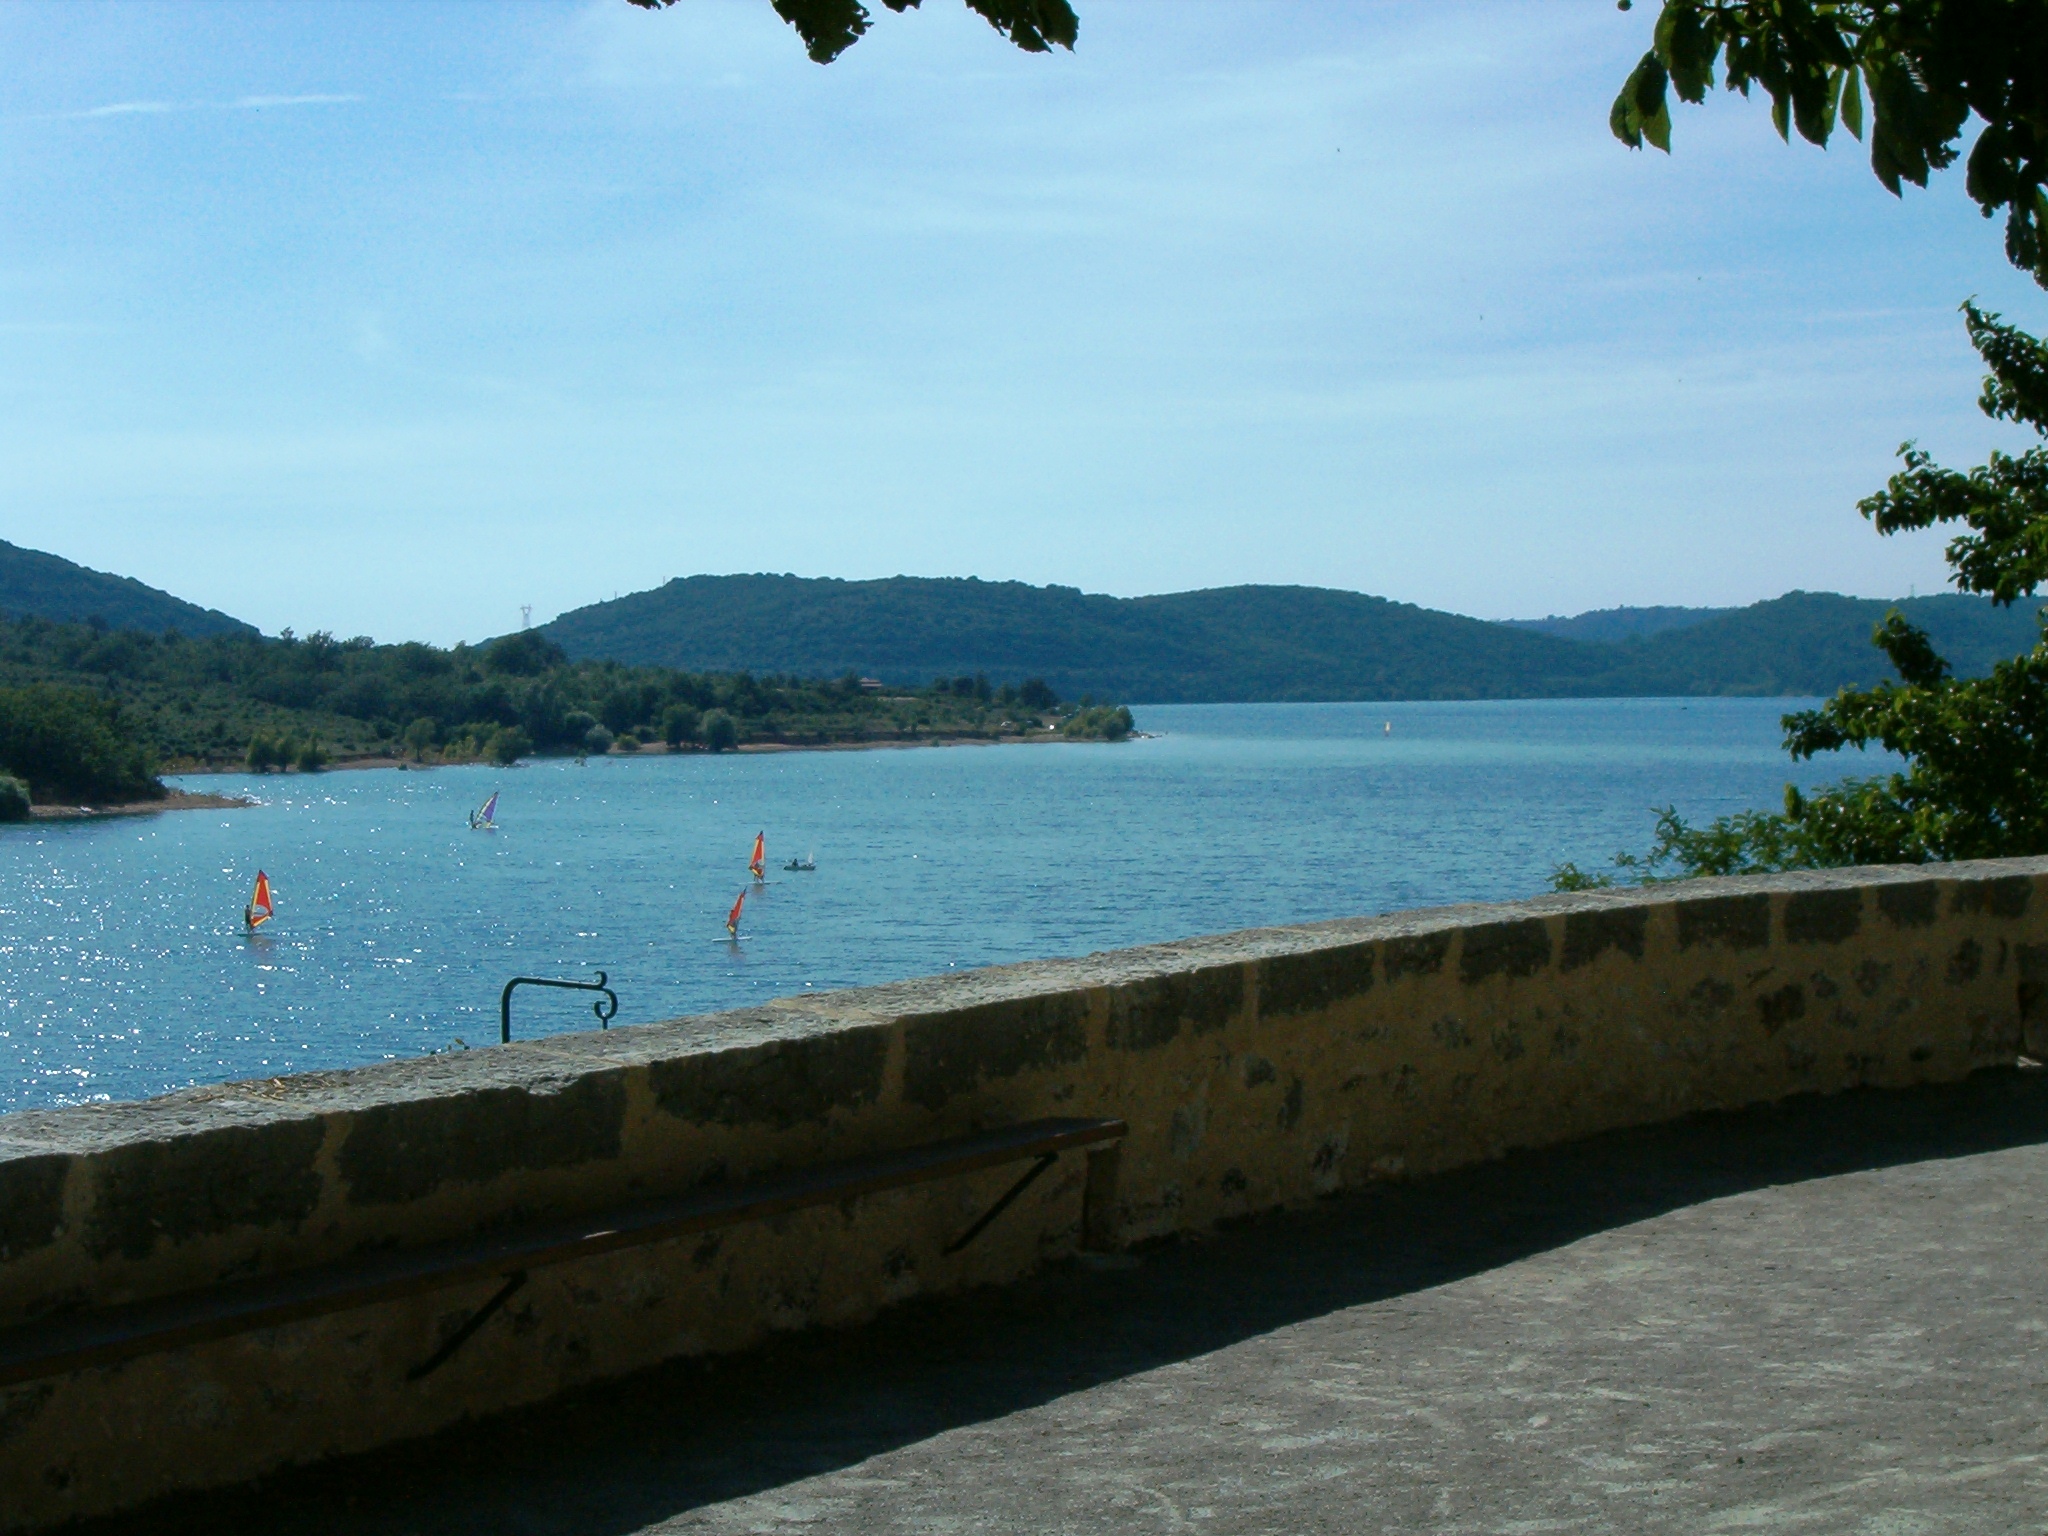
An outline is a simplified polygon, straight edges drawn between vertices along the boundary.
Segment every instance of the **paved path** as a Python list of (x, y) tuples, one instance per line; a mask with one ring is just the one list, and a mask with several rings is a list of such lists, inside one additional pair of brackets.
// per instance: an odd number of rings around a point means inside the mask
[(1250, 1223), (1214, 1239), (1161, 1246), (1120, 1267), (1066, 1266), (1013, 1289), (914, 1305), (851, 1334), (799, 1336), (742, 1362), (684, 1364), (434, 1440), (93, 1527), (94, 1536), (277, 1530), (304, 1536), (615, 1535), (644, 1532), (1814, 1532), (1925, 1533), (2043, 1531), (2048, 1511), (2048, 1072), (2005, 1072), (1951, 1090), (1842, 1096), (1612, 1137)]

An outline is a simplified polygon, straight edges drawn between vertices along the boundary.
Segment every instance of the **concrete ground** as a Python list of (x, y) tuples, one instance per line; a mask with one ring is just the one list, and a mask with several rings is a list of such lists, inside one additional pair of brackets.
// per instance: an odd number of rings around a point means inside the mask
[(863, 1330), (793, 1337), (745, 1360), (679, 1364), (438, 1438), (93, 1525), (92, 1536), (228, 1531), (330, 1536), (461, 1533), (610, 1536), (641, 1532), (1856, 1532), (2014, 1532), (2048, 1525), (2048, 1072), (1991, 1072), (1955, 1089), (1847, 1095), (1610, 1136), (1409, 1185), (1386, 1187), (1100, 1266), (1066, 1265), (1012, 1289), (909, 1305)]

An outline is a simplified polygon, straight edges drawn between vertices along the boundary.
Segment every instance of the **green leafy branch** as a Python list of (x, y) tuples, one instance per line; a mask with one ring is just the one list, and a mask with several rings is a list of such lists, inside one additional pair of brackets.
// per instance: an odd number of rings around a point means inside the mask
[[(964, 0), (967, 5), (1018, 48), (1028, 52), (1045, 52), (1054, 46), (1073, 49), (1078, 33), (1078, 19), (1067, 0)], [(871, 27), (870, 11), (858, 0), (770, 0), (776, 13), (799, 33), (812, 60), (828, 65), (859, 40)], [(922, 0), (882, 0), (891, 11), (901, 13), (918, 6)], [(649, 11), (673, 5), (677, 0), (629, 0), (633, 4)]]
[(2048, 5), (2026, 0), (1664, 0), (1650, 48), (1626, 80), (1609, 113), (1612, 132), (1631, 148), (1671, 149), (1670, 92), (1697, 106), (1717, 82), (1746, 96), (1757, 86), (1770, 98), (1773, 125), (1787, 141), (1794, 127), (1809, 143), (1826, 147), (1838, 124), (1862, 140), (1867, 100), (1871, 169), (1894, 196), (1956, 162), (1963, 128), (1973, 114), (1985, 124), (1967, 161), (1967, 189), (1986, 217), (2007, 209), (2007, 258), (2048, 287)]

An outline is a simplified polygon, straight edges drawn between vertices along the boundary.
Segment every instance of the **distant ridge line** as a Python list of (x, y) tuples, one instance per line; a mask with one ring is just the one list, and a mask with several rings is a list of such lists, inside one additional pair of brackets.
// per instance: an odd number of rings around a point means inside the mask
[(1574, 616), (1551, 616), (1541, 619), (1518, 619), (1501, 621), (1513, 626), (1535, 630), (1568, 639), (1592, 642), (1615, 642), (1687, 627), (1739, 610), (1725, 607), (1624, 606), (1584, 612)]
[(256, 627), (217, 610), (203, 608), (132, 578), (97, 571), (53, 555), (0, 540), (0, 616), (11, 618), (31, 617), (71, 622), (103, 621), (110, 629), (134, 629), (163, 633), (175, 630), (192, 638), (229, 634), (258, 635)]
[(984, 672), (997, 682), (1042, 676), (1060, 695), (1142, 703), (1710, 695), (1811, 696), (1895, 676), (1869, 636), (1892, 606), (1926, 628), (1960, 675), (1976, 675), (2033, 645), (2039, 631), (2029, 604), (1998, 610), (1985, 599), (1949, 594), (1890, 601), (1801, 592), (1736, 609), (1626, 608), (1546, 620), (1489, 622), (1345, 590), (1252, 584), (1127, 599), (1014, 581), (908, 577), (855, 580), (757, 574), (680, 576), (656, 588), (567, 612), (539, 628), (571, 656), (712, 671), (817, 677), (856, 673), (903, 685)]

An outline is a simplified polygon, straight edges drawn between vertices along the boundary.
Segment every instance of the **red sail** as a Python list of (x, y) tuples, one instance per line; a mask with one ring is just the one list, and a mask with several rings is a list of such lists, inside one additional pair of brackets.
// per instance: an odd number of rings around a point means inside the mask
[(252, 929), (271, 919), (274, 914), (271, 893), (266, 873), (259, 870), (246, 916), (248, 926)]
[(737, 928), (745, 898), (746, 892), (744, 887), (740, 892), (727, 918), (726, 925), (730, 935), (737, 937)]
[(748, 867), (757, 880), (765, 877), (765, 832), (758, 833)]

